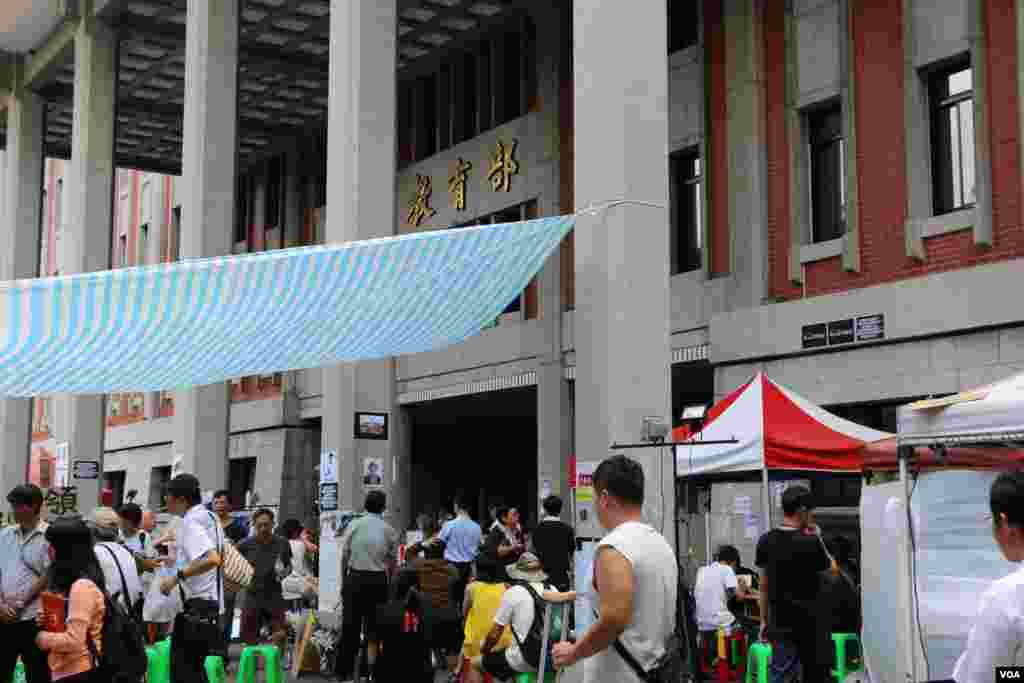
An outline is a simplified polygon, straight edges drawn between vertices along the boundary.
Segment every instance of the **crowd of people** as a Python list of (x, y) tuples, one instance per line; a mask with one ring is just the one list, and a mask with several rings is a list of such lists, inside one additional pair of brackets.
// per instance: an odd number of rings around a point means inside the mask
[(564, 502), (556, 495), (543, 500), (544, 518), (526, 534), (516, 508), (499, 506), (491, 509), (492, 522), (484, 528), (471, 518), (467, 502), (456, 500), (455, 515), (439, 526), (430, 515), (417, 519), (422, 540), (407, 549), (403, 567), (396, 561), (400, 535), (383, 519), (387, 499), (379, 490), (368, 493), (365, 503), (366, 514), (347, 525), (341, 540), (343, 626), (336, 670), (340, 681), (352, 681), (365, 640), (366, 664), (372, 680), (434, 681), (434, 662), (443, 662), (451, 681), (511, 680), (517, 673), (537, 670), (541, 656), (549, 657), (548, 670), (586, 660), (587, 680), (596, 683), (647, 680), (646, 671), (660, 666), (675, 653), (669, 646), (676, 629), (678, 570), (670, 544), (654, 529), (641, 521), (645, 479), (639, 463), (619, 455), (603, 462), (593, 474), (597, 517), (609, 533), (597, 547), (593, 580), (579, 590), (592, 603), (596, 620), (592, 627), (570, 639), (566, 622), (551, 636), (549, 653), (540, 653), (545, 605), (574, 601), (577, 595), (572, 589), (573, 559), (576, 547), (575, 531), (560, 518)]
[[(233, 629), (236, 601), (241, 600), (241, 641), (256, 645), (263, 625), (271, 628), (271, 642), (283, 647), (285, 607), (316, 597), (316, 545), (296, 519), (275, 527), (275, 512), (262, 508), (248, 520), (231, 514), (227, 491), (216, 492), (210, 505), (204, 504), (196, 477), (185, 474), (173, 478), (166, 488), (165, 503), (173, 518), (160, 532), (155, 529), (155, 518), (131, 502), (118, 508), (98, 507), (87, 518), (67, 516), (43, 522), (43, 491), (31, 484), (18, 486), (7, 495), (15, 523), (0, 530), (0, 637), (8, 646), (0, 651), (0, 680), (10, 681), (20, 658), (28, 683), (107, 683), (111, 674), (101, 671), (104, 620), (109, 616), (107, 598), (129, 615), (149, 644), (171, 635), (171, 677), (175, 683), (206, 681), (205, 658), (210, 654), (226, 656)], [(226, 591), (222, 567), (227, 542), (253, 567), (252, 582), (238, 594)], [(55, 617), (42, 607), (45, 595), (54, 595), (65, 604), (63, 616)]]

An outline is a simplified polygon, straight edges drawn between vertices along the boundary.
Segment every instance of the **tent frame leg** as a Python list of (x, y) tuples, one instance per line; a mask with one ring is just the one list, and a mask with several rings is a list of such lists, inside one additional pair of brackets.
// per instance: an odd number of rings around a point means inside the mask
[(913, 455), (913, 448), (899, 447), (897, 451), (902, 496), (906, 522), (906, 541), (903, 545), (903, 562), (907, 580), (909, 606), (907, 610), (906, 635), (907, 649), (906, 676), (909, 683), (917, 683), (917, 673), (916, 668), (917, 659), (915, 634), (916, 630), (915, 617), (915, 593), (912, 548), (910, 542), (912, 531), (911, 527), (912, 519), (910, 504), (910, 474), (908, 466), (908, 462)]

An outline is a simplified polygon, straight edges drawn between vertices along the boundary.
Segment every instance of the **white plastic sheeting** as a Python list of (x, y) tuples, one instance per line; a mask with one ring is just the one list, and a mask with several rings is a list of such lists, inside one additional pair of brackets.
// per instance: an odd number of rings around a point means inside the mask
[(929, 473), (920, 476), (911, 497), (911, 508), (915, 522), (916, 579), (920, 611), (920, 622), (924, 637), (928, 664), (927, 675), (930, 680), (950, 678), (957, 659), (963, 651), (983, 593), (994, 580), (1012, 573), (1017, 568), (1004, 559), (992, 536), (991, 523), (984, 518), (989, 511), (989, 490), (998, 472), (954, 470)]
[[(914, 530), (915, 579), (919, 609), (915, 611), (919, 631), (914, 634), (913, 646), (917, 654), (917, 681), (950, 679), (956, 662), (962, 652), (981, 597), (992, 581), (1012, 573), (1016, 568), (1004, 559), (992, 538), (991, 525), (987, 520), (989, 489), (998, 472), (951, 470), (922, 474), (912, 487), (911, 508)], [(861, 502), (862, 547), (863, 649), (873, 682), (904, 683), (907, 669), (907, 610), (915, 609), (902, 558), (907, 537), (907, 518), (902, 499), (902, 482), (864, 487)]]

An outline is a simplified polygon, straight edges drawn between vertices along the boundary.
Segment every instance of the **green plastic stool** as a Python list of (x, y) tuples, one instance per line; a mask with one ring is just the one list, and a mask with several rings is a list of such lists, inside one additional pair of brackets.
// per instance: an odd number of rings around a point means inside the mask
[(848, 644), (859, 645), (859, 639), (856, 634), (848, 633), (832, 633), (832, 639), (835, 645), (836, 663), (836, 668), (831, 670), (831, 675), (837, 679), (837, 683), (843, 683), (849, 673), (860, 671), (863, 667), (862, 661), (858, 662), (855, 668), (847, 668), (847, 648)]
[(26, 683), (26, 677), (23, 664), (19, 659), (16, 665), (12, 680), (12, 683)]
[[(529, 672), (525, 673), (519, 673), (514, 680), (514, 683), (537, 683), (537, 672)], [(545, 683), (555, 683), (558, 672), (550, 671), (545, 674)]]
[(148, 662), (147, 675), (147, 683), (170, 683), (170, 639), (157, 642), (155, 645), (146, 648), (146, 653)]
[(756, 665), (756, 678), (754, 683), (768, 683), (768, 666), (772, 656), (772, 648), (770, 644), (758, 642), (751, 645), (748, 649), (748, 655), (745, 679), (745, 683), (752, 683), (752, 678)]
[(242, 651), (237, 679), (237, 683), (255, 683), (256, 663), (257, 657), (262, 657), (266, 664), (265, 679), (266, 683), (285, 683), (280, 652), (275, 645), (263, 645), (261, 646), (248, 646)]
[(204, 663), (209, 683), (225, 683), (227, 676), (226, 669), (223, 658), (219, 656), (208, 656)]

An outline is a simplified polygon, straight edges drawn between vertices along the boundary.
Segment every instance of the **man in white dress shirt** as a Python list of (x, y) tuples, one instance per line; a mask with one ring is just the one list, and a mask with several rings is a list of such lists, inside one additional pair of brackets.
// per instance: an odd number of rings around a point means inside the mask
[[(970, 630), (966, 649), (959, 659), (954, 670), (953, 677), (957, 683), (989, 683), (995, 679), (995, 667), (1024, 665), (1024, 569), (1018, 568), (1015, 572), (994, 582), (982, 597), (978, 612)], [(1002, 473), (992, 485), (990, 492), (990, 506), (993, 537), (1007, 561), (1017, 563), (1024, 561), (1024, 472)]]

